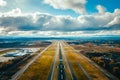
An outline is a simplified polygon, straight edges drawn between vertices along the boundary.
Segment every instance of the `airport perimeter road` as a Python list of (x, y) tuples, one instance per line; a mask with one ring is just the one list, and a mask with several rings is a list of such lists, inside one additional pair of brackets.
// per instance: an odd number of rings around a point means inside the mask
[(43, 53), (52, 45), (56, 43), (52, 43), (52, 44), (46, 48), (40, 53), (36, 56), (28, 63), (20, 70), (12, 76), (10, 80), (17, 80), (23, 73), (35, 60), (39, 57), (40, 57), (42, 53)]

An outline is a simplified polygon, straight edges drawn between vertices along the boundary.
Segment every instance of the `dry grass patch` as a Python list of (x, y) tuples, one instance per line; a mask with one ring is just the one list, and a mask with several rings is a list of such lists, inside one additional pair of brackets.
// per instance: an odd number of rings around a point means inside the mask
[[(76, 77), (79, 76), (78, 77), (83, 74), (77, 73), (79, 72), (77, 71), (79, 70), (73, 68), (78, 68), (76, 67), (78, 66), (73, 63), (79, 62), (88, 73), (92, 78), (94, 80), (107, 80), (109, 79), (105, 77), (100, 70), (99, 70), (94, 66), (90, 63), (89, 62), (89, 61), (84, 58), (83, 55), (81, 55), (77, 54), (74, 50), (73, 52), (68, 52), (66, 53), (71, 64), (75, 73), (75, 75), (77, 75)], [(70, 46), (69, 49), (70, 50), (71, 50)], [(79, 74), (81, 75), (79, 75), (77, 74)], [(68, 49), (67, 48), (67, 50), (68, 50)]]
[(79, 59), (75, 58), (74, 54), (71, 53), (73, 52), (66, 52), (68, 59), (71, 65), (75, 75), (77, 79), (78, 80), (88, 80), (84, 73), (82, 71), (78, 64), (78, 60)]
[(51, 64), (52, 66), (52, 60), (53, 62), (55, 52), (56, 46), (51, 46), (48, 50), (43, 53), (32, 65), (28, 68), (18, 80), (47, 80), (50, 70)]

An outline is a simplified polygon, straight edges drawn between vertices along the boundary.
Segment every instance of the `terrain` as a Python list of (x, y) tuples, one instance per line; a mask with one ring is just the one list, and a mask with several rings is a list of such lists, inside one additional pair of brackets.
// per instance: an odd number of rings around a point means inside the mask
[[(105, 39), (96, 40), (92, 39), (84, 40), (85, 39), (79, 40), (44, 40), (28, 40), (26, 41), (21, 39), (17, 41), (11, 41), (5, 40), (0, 43), (4, 46), (0, 46), (1, 48), (1, 53), (0, 57), (5, 59), (0, 61), (0, 80), (10, 80), (8, 79), (15, 80), (119, 80), (120, 68), (119, 62), (120, 60), (120, 54), (119, 56), (120, 51), (120, 47), (119, 40), (109, 40), (109, 41)], [(14, 44), (12, 45), (9, 44)]]

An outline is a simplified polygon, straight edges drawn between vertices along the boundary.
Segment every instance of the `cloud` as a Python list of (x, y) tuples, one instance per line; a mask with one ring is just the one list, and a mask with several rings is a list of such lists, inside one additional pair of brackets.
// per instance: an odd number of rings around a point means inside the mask
[(22, 13), (20, 8), (17, 8), (13, 9), (11, 11), (5, 12), (1, 13), (3, 12), (0, 12), (0, 17), (3, 17), (1, 16), (6, 17), (17, 17), (26, 15), (27, 14), (22, 15), (24, 14)]
[(29, 37), (27, 36), (31, 37), (35, 36), (33, 37), (44, 37), (42, 36), (46, 37), (50, 36), (57, 37), (62, 37), (73, 36), (77, 36), (75, 37), (80, 36), (97, 36), (110, 35), (110, 36), (113, 35), (119, 35), (120, 34), (120, 30), (107, 31), (101, 30), (103, 31), (96, 32), (95, 31), (93, 35), (93, 32), (79, 31), (73, 32), (75, 31), (70, 32), (66, 32), (54, 31), (10, 31), (5, 33), (1, 32), (3, 33), (1, 35), (5, 36), (3, 35), (10, 36), (8, 35), (17, 36), (15, 35), (20, 36), (25, 36)]
[(96, 8), (97, 9), (99, 14), (104, 14), (106, 10), (106, 8), (105, 7), (101, 5), (97, 5)]
[(76, 12), (76, 13), (85, 14), (86, 12), (85, 5), (87, 1), (85, 0), (44, 0), (44, 3), (47, 4), (48, 4), (54, 8), (57, 9), (67, 10), (70, 9)]
[(7, 31), (6, 30), (4, 27), (0, 27), (0, 33), (1, 35), (5, 35)]
[(8, 3), (4, 0), (0, 0), (0, 8), (2, 6), (6, 6), (7, 4)]
[[(22, 35), (24, 32), (24, 35), (31, 34), (31, 35), (33, 34), (37, 35), (41, 34), (42, 36), (43, 32), (45, 32), (47, 33), (43, 35), (58, 35), (56, 34), (63, 35), (72, 35), (74, 34), (79, 35), (83, 34), (82, 35), (86, 33), (86, 34), (95, 33), (98, 35), (101, 34), (103, 35), (106, 34), (114, 34), (118, 35), (120, 30), (120, 9), (115, 9), (113, 13), (107, 12), (102, 13), (104, 14), (95, 13), (97, 14), (84, 15), (80, 15), (80, 16), (76, 18), (69, 16), (61, 16), (63, 15), (55, 16), (50, 14), (37, 12), (33, 13), (24, 13), (18, 8), (17, 8), (8, 12), (0, 13), (0, 33), (3, 33), (9, 35)], [(100, 31), (104, 31), (104, 34), (102, 34), (102, 32)]]
[(97, 9), (99, 14), (104, 14), (106, 12), (106, 8), (105, 7), (101, 5), (97, 5), (96, 8)]
[(107, 24), (107, 26), (112, 26), (115, 25), (113, 26), (118, 25), (119, 27), (120, 21), (120, 16), (116, 17), (112, 20), (112, 21)]

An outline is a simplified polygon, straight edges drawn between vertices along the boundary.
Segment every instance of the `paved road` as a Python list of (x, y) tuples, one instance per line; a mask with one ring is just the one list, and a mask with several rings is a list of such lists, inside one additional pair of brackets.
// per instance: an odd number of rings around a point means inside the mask
[(57, 44), (56, 54), (55, 54), (52, 66), (51, 67), (50, 72), (48, 78), (48, 80), (53, 80), (54, 70), (55, 72), (56, 64), (57, 56), (59, 52), (59, 42), (55, 43)]
[[(56, 64), (57, 60), (56, 62), (56, 57), (58, 60), (57, 56), (58, 58), (58, 53), (59, 55), (59, 64), (57, 65), (58, 67), (57, 66), (58, 74), (57, 72), (58, 76), (58, 80), (66, 80), (67, 77), (65, 77), (69, 74), (66, 73), (66, 67), (68, 69), (72, 80), (76, 80), (76, 78), (71, 66), (64, 50), (64, 46), (62, 45), (67, 45), (63, 43), (65, 42), (57, 42), (53, 44), (57, 44), (56, 51), (56, 53), (54, 57), (53, 63), (50, 70), (50, 75), (48, 76), (48, 80), (53, 80), (53, 75), (55, 74), (54, 71), (55, 73)], [(13, 75), (11, 80), (17, 80), (23, 73), (36, 59), (41, 56), (41, 54), (47, 50), (52, 44), (46, 48), (32, 60), (27, 64), (20, 70), (14, 75)], [(78, 64), (81, 69), (86, 76), (87, 76), (88, 80), (93, 80), (91, 78), (81, 65), (82, 64)], [(107, 75), (106, 71), (105, 73), (104, 71), (105, 75)], [(112, 80), (114, 79), (110, 78), (108, 79)], [(70, 45), (71, 49), (75, 50), (71, 47)], [(92, 61), (91, 63), (94, 65)], [(109, 77), (111, 77), (110, 74)], [(87, 59), (88, 61), (88, 58)]]
[(65, 70), (64, 67), (65, 69), (63, 62), (63, 58), (62, 57), (61, 46), (59, 49), (59, 67), (58, 76), (58, 80), (65, 80)]
[(65, 45), (62, 41), (60, 45), (61, 45), (61, 50), (65, 59), (67, 65), (70, 73), (71, 77), (72, 80), (76, 80), (76, 78), (71, 66), (65, 53), (63, 45)]
[(90, 76), (82, 66), (79, 62), (78, 64), (79, 66), (88, 79), (88, 80), (92, 80), (92, 78)]
[[(58, 76), (57, 79), (56, 79), (54, 80), (62, 80), (66, 80), (67, 77), (66, 76), (68, 75), (65, 69), (68, 69), (69, 71), (69, 73), (71, 77), (70, 76), (71, 79), (69, 80), (76, 80), (76, 78), (74, 74), (71, 66), (66, 56), (64, 49), (62, 45), (63, 45), (63, 43), (59, 41), (60, 42), (57, 42), (58, 45), (57, 46), (56, 53), (54, 58), (53, 63), (50, 70), (49, 77), (48, 75), (48, 80), (53, 80), (55, 79), (53, 78), (53, 74), (54, 76), (55, 72), (54, 72), (56, 68), (58, 71), (58, 73), (56, 73), (57, 75)], [(59, 60), (58, 57), (58, 55), (59, 56)], [(58, 59), (59, 61), (56, 60)], [(66, 67), (65, 65), (66, 62)], [(64, 60), (63, 58), (64, 56)]]
[[(53, 75), (55, 75), (55, 71), (54, 73), (55, 69), (59, 70), (58, 71), (57, 75), (58, 74), (57, 76), (59, 77), (55, 77), (59, 79), (57, 80), (65, 80), (65, 71), (64, 67), (65, 69), (63, 62), (62, 54), (61, 49), (60, 42), (57, 42), (57, 46), (56, 53), (54, 58), (53, 63), (51, 67), (50, 72), (48, 78), (48, 80), (54, 80)], [(57, 61), (58, 57), (59, 55), (59, 61)], [(56, 67), (56, 66), (57, 66), (58, 67)], [(56, 80), (56, 79), (55, 78), (55, 80)]]
[[(88, 80), (92, 80), (92, 78), (90, 76), (82, 66), (80, 63), (76, 63), (80, 68), (84, 74), (85, 74), (88, 79)], [(72, 48), (71, 50), (67, 50), (67, 52), (70, 51), (74, 51)], [(65, 44), (64, 44), (65, 46), (67, 45)], [(76, 51), (76, 50), (75, 49), (75, 51)], [(74, 74), (73, 73), (73, 75), (74, 75)]]
[(46, 48), (39, 54), (35, 57), (33, 58), (35, 59), (33, 59), (20, 70), (12, 76), (10, 80), (17, 80), (24, 72), (35, 60), (41, 56), (41, 54), (45, 52), (53, 43), (51, 45)]

